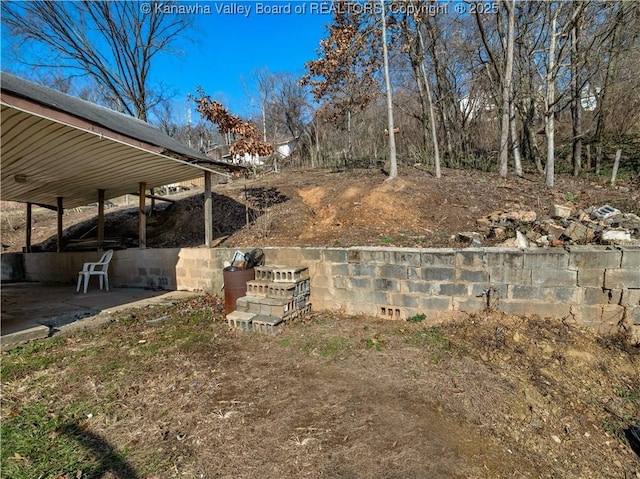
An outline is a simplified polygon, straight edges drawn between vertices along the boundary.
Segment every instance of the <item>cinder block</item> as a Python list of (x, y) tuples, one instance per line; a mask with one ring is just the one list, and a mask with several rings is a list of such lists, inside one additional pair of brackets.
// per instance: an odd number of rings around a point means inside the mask
[(249, 311), (249, 299), (245, 296), (246, 297), (241, 297), (236, 300), (236, 311), (247, 312)]
[(565, 250), (555, 250), (551, 251), (548, 249), (535, 250), (527, 250), (523, 252), (523, 268), (534, 270), (541, 269), (564, 270), (568, 269), (569, 255)]
[(255, 268), (255, 280), (267, 282), (273, 281), (273, 266), (260, 266)]
[(272, 273), (273, 275), (273, 282), (279, 283), (280, 282), (296, 282), (308, 278), (309, 276), (308, 268), (303, 266), (295, 267), (273, 267)]
[(310, 294), (306, 293), (307, 294), (302, 294), (297, 296), (295, 299), (294, 305), (294, 309), (304, 309), (304, 308), (309, 302)]
[(626, 290), (623, 290), (623, 296), (621, 304), (625, 306), (636, 307), (640, 307), (640, 289), (630, 289)]
[(300, 253), (303, 260), (307, 261), (311, 261), (316, 262), (321, 260), (322, 254), (322, 248), (301, 248)]
[(402, 251), (398, 251), (394, 252), (392, 259), (393, 263), (396, 265), (419, 267), (421, 266), (421, 250), (417, 249), (407, 250), (409, 249), (403, 249)]
[(427, 267), (446, 268), (455, 266), (456, 262), (456, 250), (451, 248), (443, 248), (439, 249), (429, 249), (428, 251), (421, 254), (421, 264), (423, 268)]
[(339, 263), (337, 264), (331, 264), (330, 274), (334, 276), (347, 276), (349, 273), (349, 269), (350, 265), (346, 263)]
[(357, 277), (355, 278), (348, 278), (347, 285), (349, 289), (359, 289), (370, 290), (372, 286), (372, 280), (367, 277)]
[(578, 269), (619, 268), (621, 263), (622, 255), (622, 251), (604, 248), (598, 248), (590, 246), (569, 246), (569, 269)]
[(295, 296), (296, 284), (294, 283), (269, 283), (267, 288), (267, 292), (266, 296), (273, 298), (291, 298)]
[(347, 251), (347, 262), (350, 263), (360, 263), (361, 259), (360, 258), (360, 251), (358, 250), (351, 249)]
[(485, 270), (477, 270), (459, 269), (458, 271), (457, 280), (459, 281), (475, 283), (488, 283), (490, 279), (489, 272)]
[(269, 283), (263, 280), (251, 280), (246, 283), (247, 287), (247, 295), (251, 296), (260, 297), (266, 297), (268, 293)]
[(469, 288), (468, 284), (462, 283), (440, 283), (437, 294), (441, 296), (464, 296), (468, 295)]
[(295, 284), (294, 295), (295, 296), (297, 296), (301, 294), (309, 293), (310, 291), (310, 282), (309, 278), (304, 280), (300, 281)]
[(640, 248), (622, 247), (620, 249), (622, 253), (621, 267), (625, 269), (629, 269), (633, 270), (640, 271)]
[(363, 264), (390, 264), (391, 260), (391, 253), (387, 249), (375, 248), (362, 248), (360, 251), (360, 262)]
[[(363, 303), (384, 304), (389, 303), (389, 293), (385, 292), (375, 292), (370, 289), (366, 290), (357, 290), (353, 291), (345, 290), (345, 295), (340, 298), (348, 301), (359, 302)], [(315, 291), (316, 293), (316, 288), (313, 289), (315, 295)]]
[(252, 323), (253, 331), (255, 332), (274, 335), (280, 331), (280, 326), (283, 322), (282, 318), (274, 317), (266, 315), (259, 315), (254, 317)]
[(483, 263), (486, 266), (490, 267), (493, 272), (493, 268), (499, 268), (507, 270), (522, 269), (524, 266), (523, 252), (519, 249), (507, 250), (502, 249), (498, 251), (494, 251), (489, 249), (484, 250)]
[(640, 268), (638, 269), (606, 269), (605, 272), (604, 287), (608, 289), (640, 289)]
[(421, 297), (420, 295), (409, 295), (405, 293), (393, 293), (389, 295), (390, 303), (406, 309), (407, 308), (418, 308), (419, 305), (418, 302)]
[(483, 249), (469, 248), (464, 250), (456, 252), (456, 266), (461, 267), (468, 267), (477, 269), (483, 267), (484, 263), (483, 261), (484, 251)]
[(508, 296), (509, 284), (494, 283), (488, 284), (473, 284), (471, 287), (471, 297), (486, 297), (488, 293), (494, 298), (507, 298)]
[(452, 298), (450, 297), (434, 296), (422, 298), (419, 301), (420, 309), (429, 310), (435, 310), (444, 311), (452, 309)]
[(303, 308), (293, 310), (283, 316), (283, 321), (291, 321), (304, 316), (308, 315), (311, 311), (312, 306), (311, 303), (307, 303)]
[(361, 264), (358, 263), (350, 265), (350, 276), (359, 276), (374, 277), (376, 274), (376, 266), (369, 264)]
[(422, 279), (428, 281), (455, 281), (456, 270), (453, 268), (427, 267), (422, 267)]
[(583, 288), (584, 297), (583, 302), (586, 305), (619, 304), (622, 298), (622, 290), (610, 290), (602, 288)]
[(570, 287), (577, 286), (577, 271), (559, 270), (554, 271), (552, 270), (534, 270), (532, 272), (532, 286), (543, 286), (547, 287), (552, 286), (561, 286)]
[(436, 282), (416, 281), (402, 281), (401, 284), (401, 292), (406, 293), (413, 293), (434, 294), (437, 290), (440, 283)]
[(532, 270), (528, 269), (505, 267), (497, 267), (490, 267), (489, 272), (489, 281), (494, 284), (499, 283), (523, 285), (532, 285)]
[(580, 287), (598, 287), (602, 288), (604, 285), (605, 269), (581, 269), (583, 268), (577, 270), (577, 285)]
[(570, 305), (561, 303), (533, 303), (526, 301), (500, 300), (497, 305), (497, 309), (506, 313), (519, 314), (536, 314), (542, 317), (562, 319), (570, 314)]
[(408, 277), (407, 266), (399, 265), (384, 265), (379, 267), (380, 276), (384, 278), (399, 279), (407, 279)]
[(347, 263), (347, 250), (340, 248), (328, 248), (323, 251), (324, 260), (331, 263)]
[(256, 316), (255, 314), (238, 311), (236, 310), (226, 316), (229, 327), (235, 328), (239, 329), (243, 331), (252, 331), (252, 321)]
[(592, 327), (592, 324), (597, 323), (601, 321), (602, 315), (602, 305), (594, 305), (590, 306), (586, 305), (581, 305), (577, 306), (571, 306), (571, 312), (573, 316), (578, 322), (587, 326)]
[(453, 308), (455, 311), (470, 312), (468, 313), (483, 311), (486, 307), (486, 301), (484, 298), (468, 297), (453, 297)]
[(373, 280), (373, 291), (392, 291), (396, 292), (400, 291), (400, 281), (393, 279), (382, 278)]
[(579, 302), (582, 298), (582, 294), (579, 288), (567, 287), (551, 287), (529, 286), (508, 286), (508, 299), (519, 300), (527, 300), (533, 303), (532, 307), (537, 309), (537, 304), (544, 303), (563, 303), (570, 304)]

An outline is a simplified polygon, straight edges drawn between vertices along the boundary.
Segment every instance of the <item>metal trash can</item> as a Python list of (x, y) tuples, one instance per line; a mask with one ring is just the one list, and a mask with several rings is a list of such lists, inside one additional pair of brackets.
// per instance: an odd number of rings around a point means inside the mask
[(255, 279), (255, 268), (243, 269), (239, 269), (233, 266), (230, 266), (223, 269), (223, 280), (225, 295), (225, 314), (228, 314), (236, 310), (236, 302), (238, 298), (246, 296), (247, 288), (247, 282)]

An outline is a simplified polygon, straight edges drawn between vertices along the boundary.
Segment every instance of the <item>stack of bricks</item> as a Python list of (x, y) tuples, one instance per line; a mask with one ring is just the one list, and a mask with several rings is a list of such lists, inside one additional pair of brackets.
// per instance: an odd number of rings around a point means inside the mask
[(264, 266), (255, 268), (255, 280), (247, 281), (247, 295), (236, 300), (236, 310), (226, 316), (229, 326), (245, 331), (253, 331), (272, 334), (276, 334), (285, 322), (307, 314), (311, 311), (310, 294), (310, 284), (308, 268), (304, 267)]

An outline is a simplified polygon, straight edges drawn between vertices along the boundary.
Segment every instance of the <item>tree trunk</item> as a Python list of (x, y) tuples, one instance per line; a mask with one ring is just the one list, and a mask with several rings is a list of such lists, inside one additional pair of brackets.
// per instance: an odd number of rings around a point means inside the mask
[[(435, 174), (436, 178), (441, 178), (441, 172), (439, 150), (439, 146), (437, 136), (437, 130), (435, 122), (435, 114), (433, 102), (427, 74), (423, 59), (422, 58), (421, 67), (421, 71), (423, 78), (429, 106), (429, 113), (431, 126), (432, 138), (434, 149), (434, 158)], [(425, 53), (425, 46), (420, 23), (417, 26), (417, 32), (421, 51)]]
[(396, 178), (398, 174), (397, 169), (396, 148), (395, 139), (392, 96), (392, 92), (389, 71), (388, 53), (386, 33), (386, 14), (384, 0), (380, 0), (382, 11), (381, 15), (382, 19), (382, 41), (383, 51), (384, 73), (386, 90), (387, 104), (388, 128), (390, 160), (390, 166), (389, 179)]
[[(509, 147), (510, 123), (512, 97), (511, 86), (512, 82), (513, 70), (514, 35), (515, 27), (515, 0), (504, 0), (503, 4), (507, 8), (508, 16), (507, 51), (505, 69), (502, 78), (502, 110), (501, 131), (499, 161), (499, 173), (502, 178), (506, 178), (508, 171), (508, 155)], [(515, 142), (518, 139), (514, 138)]]
[(573, 175), (575, 177), (579, 176), (582, 167), (581, 163), (582, 149), (582, 121), (581, 98), (581, 87), (579, 57), (579, 21), (577, 21), (571, 31), (572, 49), (571, 55), (572, 91), (571, 109), (573, 142), (572, 140), (572, 153)]
[(523, 175), (521, 156), (520, 152), (519, 137), (517, 131), (516, 118), (515, 103), (513, 97), (513, 91), (512, 96), (509, 107), (510, 109), (510, 118), (509, 118), (511, 134), (512, 145), (514, 161), (514, 169), (517, 176), (522, 177)]
[(547, 81), (547, 90), (545, 100), (545, 105), (546, 109), (545, 116), (545, 132), (547, 143), (547, 157), (545, 169), (545, 184), (549, 187), (554, 187), (554, 172), (555, 166), (554, 161), (555, 159), (554, 155), (555, 143), (554, 139), (555, 129), (554, 119), (555, 107), (555, 67), (557, 18), (559, 10), (559, 7), (555, 13), (552, 20), (551, 25), (550, 41), (548, 54)]

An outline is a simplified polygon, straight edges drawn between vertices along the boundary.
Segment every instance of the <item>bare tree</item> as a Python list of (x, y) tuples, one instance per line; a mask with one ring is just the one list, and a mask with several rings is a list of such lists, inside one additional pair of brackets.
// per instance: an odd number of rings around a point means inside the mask
[(397, 177), (398, 173), (397, 166), (394, 119), (393, 114), (393, 95), (390, 80), (387, 41), (386, 12), (384, 0), (380, 0), (381, 5), (382, 41), (384, 65), (384, 73), (386, 92), (388, 128), (389, 150), (390, 155), (389, 158), (390, 162), (389, 179), (393, 179)]
[[(100, 88), (105, 102), (118, 110), (146, 121), (151, 108), (161, 103), (167, 96), (162, 89), (152, 89), (148, 81), (153, 59), (161, 52), (168, 52), (179, 35), (189, 27), (189, 15), (171, 15), (171, 1), (161, 2), (152, 0), (146, 3), (127, 1), (108, 2), (102, 1), (60, 2), (44, 1), (22, 2), (12, 1), (2, 2), (2, 22), (14, 38), (19, 40), (21, 48), (31, 45), (43, 47), (35, 49), (35, 67), (66, 69), (82, 76), (90, 76)], [(43, 51), (50, 51), (48, 58), (41, 55)], [(20, 57), (26, 59), (31, 57), (25, 54)]]

